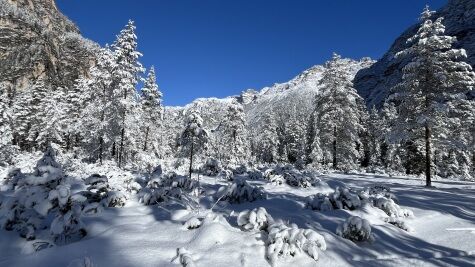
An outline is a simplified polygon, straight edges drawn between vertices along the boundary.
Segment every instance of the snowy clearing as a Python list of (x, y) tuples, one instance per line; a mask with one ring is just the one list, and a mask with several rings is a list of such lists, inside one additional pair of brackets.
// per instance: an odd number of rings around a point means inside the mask
[[(214, 214), (208, 210), (215, 202), (209, 196), (227, 182), (215, 177), (201, 177), (202, 186), (206, 194), (200, 199), (201, 211), (186, 210), (178, 205), (162, 207), (156, 205), (144, 206), (135, 198), (130, 198), (124, 208), (106, 208), (102, 213), (83, 218), (89, 234), (82, 240), (68, 245), (46, 249), (35, 253), (32, 248), (32, 241), (26, 241), (13, 232), (1, 231), (0, 266), (68, 266), (73, 260), (87, 258), (96, 266), (180, 266), (180, 256), (177, 249), (184, 248), (196, 266), (270, 266), (271, 262), (266, 260), (264, 233), (257, 231), (242, 231), (237, 223), (237, 216), (241, 211), (264, 207), (274, 219), (296, 224), (300, 228), (312, 229), (324, 236), (327, 250), (318, 252), (319, 258), (317, 262), (304, 253), (275, 262), (275, 266), (362, 266), (473, 266), (475, 259), (475, 183), (442, 180), (434, 183), (435, 188), (424, 188), (421, 179), (405, 177), (390, 178), (386, 176), (329, 174), (321, 176), (322, 181), (319, 186), (307, 188), (296, 188), (285, 185), (274, 185), (263, 180), (247, 181), (252, 184), (262, 186), (267, 194), (267, 199), (231, 205), (220, 202), (214, 207)], [(384, 221), (385, 214), (381, 210), (365, 207), (353, 211), (345, 210), (315, 211), (305, 207), (306, 197), (320, 193), (332, 192), (334, 188), (345, 184), (353, 188), (361, 188), (378, 184), (389, 186), (398, 199), (401, 207), (413, 210), (414, 216), (406, 220), (412, 231), (406, 232)], [(358, 216), (370, 222), (374, 241), (354, 243), (335, 235), (337, 227), (351, 216)], [(199, 228), (189, 230), (184, 224), (194, 216), (202, 222)]]

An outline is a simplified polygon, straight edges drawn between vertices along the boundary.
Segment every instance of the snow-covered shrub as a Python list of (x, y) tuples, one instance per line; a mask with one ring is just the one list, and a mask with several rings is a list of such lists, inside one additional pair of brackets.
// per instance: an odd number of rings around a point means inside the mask
[(234, 175), (233, 171), (229, 170), (223, 170), (219, 173), (219, 177), (220, 177), (225, 180), (229, 181), (233, 181), (234, 179)]
[(80, 219), (82, 211), (80, 207), (76, 206), (74, 207), (63, 211), (56, 216), (51, 225), (50, 231), (56, 244), (62, 245), (77, 241), (81, 239), (86, 236), (87, 232), (84, 225)]
[(258, 180), (263, 178), (263, 176), (262, 172), (258, 170), (253, 168), (254, 169), (251, 169), (247, 171), (248, 177), (248, 179), (253, 180)]
[(249, 210), (243, 211), (238, 215), (237, 220), (238, 225), (243, 229), (247, 231), (252, 230), (267, 230), (268, 226), (275, 222), (274, 221), (270, 214), (268, 214), (265, 208), (261, 207), (249, 211)]
[(384, 221), (397, 227), (403, 230), (408, 231), (412, 231), (412, 228), (407, 225), (405, 221), (404, 221), (400, 218), (390, 217), (388, 217), (384, 219)]
[(271, 177), (267, 179), (271, 184), (277, 185), (281, 185), (285, 183), (285, 180), (283, 176), (281, 175), (275, 175), (271, 176)]
[(82, 205), (87, 200), (79, 194), (71, 194), (69, 183), (60, 165), (56, 160), (56, 153), (51, 146), (49, 146), (43, 156), (38, 162), (32, 173), (19, 180), (12, 196), (2, 203), (0, 220), (2, 228), (9, 230), (15, 230), (19, 232), (21, 236), (29, 240), (35, 239), (37, 230), (47, 228), (48, 218), (50, 214), (54, 219), (50, 229), (54, 239), (58, 244), (62, 244), (82, 238), (86, 233), (82, 226), (80, 219)]
[(184, 267), (194, 267), (196, 266), (193, 259), (191, 254), (184, 248), (180, 248), (178, 249), (177, 250), (177, 257), (179, 258), (180, 264)]
[(240, 165), (236, 167), (232, 170), (235, 175), (241, 175), (246, 173), (247, 171), (247, 167), (244, 165)]
[(282, 174), (287, 184), (291, 186), (298, 187), (306, 188), (312, 186), (312, 181), (311, 177), (304, 175), (299, 171), (296, 169), (291, 169), (289, 170), (285, 170)]
[(172, 200), (181, 200), (185, 194), (189, 193), (197, 187), (197, 182), (185, 176), (180, 176), (173, 172), (169, 172), (169, 173), (158, 176), (152, 176), (152, 179), (148, 182), (146, 187), (141, 190), (139, 194), (140, 201), (146, 205), (151, 205)]
[(314, 196), (307, 199), (307, 207), (312, 209), (315, 210), (325, 211), (329, 211), (334, 209), (332, 202), (330, 200), (329, 196), (321, 193), (318, 193), (318, 194)]
[(348, 188), (344, 187), (337, 187), (334, 192), (328, 195), (324, 195), (320, 193), (314, 196), (307, 199), (307, 206), (312, 209), (317, 210), (325, 211), (335, 209), (344, 209), (353, 210), (361, 207), (361, 201), (357, 193)]
[(195, 229), (196, 229), (200, 227), (202, 223), (202, 220), (198, 217), (193, 217), (189, 219), (184, 223), (185, 228), (190, 229), (188, 230)]
[(398, 204), (395, 203), (392, 199), (384, 197), (378, 197), (380, 198), (375, 198), (373, 203), (375, 207), (376, 207), (382, 210), (390, 217), (409, 217), (413, 216), (413, 214), (411, 210), (401, 208)]
[(14, 190), (16, 186), (17, 186), (20, 179), (24, 179), (25, 178), (25, 174), (23, 174), (19, 168), (14, 168), (10, 170), (7, 175), (3, 181), (6, 190)]
[(365, 200), (370, 200), (374, 198), (384, 197), (389, 199), (393, 199), (395, 203), (399, 202), (396, 196), (391, 191), (389, 187), (382, 185), (376, 185), (371, 187), (367, 187), (362, 190), (358, 192), (360, 199)]
[(243, 179), (236, 179), (228, 186), (224, 186), (220, 188), (216, 194), (216, 199), (223, 201), (227, 201), (230, 203), (236, 203), (251, 202), (259, 199), (263, 199), (267, 198), (261, 188), (254, 186), (250, 185), (248, 182)]
[(336, 231), (336, 234), (346, 239), (354, 241), (371, 241), (372, 239), (371, 231), (371, 227), (368, 221), (357, 216), (352, 216), (346, 220), (343, 224), (339, 225)]
[(269, 179), (273, 176), (277, 175), (276, 171), (272, 168), (270, 168), (266, 169), (263, 173), (263, 175), (265, 179)]
[(92, 261), (89, 257), (85, 257), (81, 259), (76, 259), (70, 262), (68, 266), (66, 267), (94, 267), (94, 265)]
[(323, 236), (310, 229), (300, 229), (294, 224), (289, 226), (282, 222), (278, 222), (273, 224), (269, 227), (269, 231), (267, 243), (267, 249), (266, 256), (272, 263), (276, 262), (278, 258), (292, 257), (302, 252), (306, 253), (315, 260), (318, 260), (318, 250), (326, 251), (326, 243)]
[(208, 158), (205, 163), (201, 166), (200, 170), (201, 174), (208, 176), (215, 176), (219, 174), (222, 169), (221, 166), (221, 164), (217, 159), (213, 158)]
[[(83, 192), (83, 194), (88, 200), (91, 203), (97, 202), (102, 204), (105, 207), (123, 207), (127, 198), (122, 192), (118, 191), (112, 191), (109, 185), (107, 176), (96, 174), (94, 174), (85, 179), (85, 184), (88, 185), (87, 192)], [(87, 211), (91, 211), (90, 209)]]

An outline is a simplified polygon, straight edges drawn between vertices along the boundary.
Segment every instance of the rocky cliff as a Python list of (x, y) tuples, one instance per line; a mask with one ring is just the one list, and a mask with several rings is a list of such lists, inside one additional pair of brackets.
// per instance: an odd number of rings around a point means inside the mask
[(40, 78), (44, 79), (47, 85), (54, 87), (52, 88), (71, 86), (76, 78), (81, 74), (86, 74), (90, 66), (94, 61), (94, 53), (99, 48), (96, 44), (82, 37), (77, 27), (57, 9), (54, 0), (0, 0), (0, 84), (5, 86), (11, 92), (24, 90)]
[[(399, 37), (396, 40), (387, 53), (376, 63), (370, 67), (362, 70), (357, 73), (354, 83), (356, 88), (360, 94), (366, 99), (368, 106), (379, 106), (387, 96), (391, 87), (395, 85), (401, 80), (402, 72), (401, 72), (405, 62), (395, 58), (396, 53), (407, 48), (406, 41), (409, 37), (413, 36), (417, 30), (419, 25), (414, 25), (408, 29)], [(475, 67), (475, 0), (449, 0), (448, 4), (435, 14), (434, 18), (440, 17), (444, 18), (443, 22), (446, 27), (446, 34), (456, 36), (458, 40), (455, 47), (466, 49), (468, 56), (468, 62)]]

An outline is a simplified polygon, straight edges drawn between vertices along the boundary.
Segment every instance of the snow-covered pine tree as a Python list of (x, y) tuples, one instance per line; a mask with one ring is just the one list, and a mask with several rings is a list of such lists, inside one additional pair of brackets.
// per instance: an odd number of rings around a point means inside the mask
[(454, 110), (459, 102), (465, 100), (468, 93), (475, 84), (475, 75), (470, 65), (460, 60), (467, 57), (465, 50), (452, 48), (457, 38), (445, 35), (445, 27), (442, 23), (443, 18), (438, 18), (434, 22), (431, 18), (434, 12), (426, 7), (422, 13), (420, 19), (422, 23), (416, 34), (407, 41), (410, 46), (397, 54), (398, 57), (411, 56), (410, 61), (403, 69), (402, 81), (393, 88), (389, 101), (394, 101), (398, 108), (398, 120), (396, 132), (402, 140), (423, 140), (425, 147), (425, 166), (426, 186), (431, 186), (432, 166), (432, 155), (434, 147), (457, 147), (457, 140), (450, 140), (454, 133), (450, 133), (450, 129), (455, 129), (453, 123), (470, 123), (457, 116), (460, 112)]
[(144, 85), (141, 91), (142, 95), (141, 101), (142, 113), (143, 133), (144, 137), (143, 144), (143, 151), (147, 151), (151, 147), (157, 151), (158, 147), (156, 136), (159, 136), (162, 122), (163, 109), (161, 101), (162, 101), (162, 95), (156, 82), (156, 76), (154, 67), (152, 66), (148, 74), (147, 78), (144, 82)]
[(381, 126), (383, 138), (381, 149), (381, 157), (382, 163), (386, 170), (398, 172), (404, 172), (404, 168), (403, 163), (401, 157), (403, 151), (399, 143), (395, 142), (392, 129), (394, 129), (397, 116), (397, 111), (394, 103), (389, 102), (385, 102), (381, 111), (380, 120), (381, 118)]
[(334, 54), (332, 60), (325, 64), (326, 69), (320, 82), (321, 88), (315, 99), (316, 121), (316, 126), (320, 147), (325, 163), (331, 158), (333, 168), (336, 169), (348, 170), (356, 167), (361, 156), (358, 146), (361, 146), (360, 133), (365, 129), (362, 121), (364, 110), (363, 100), (357, 93), (352, 84), (352, 77), (346, 67), (344, 62), (339, 55)]
[(132, 146), (135, 143), (134, 138), (135, 134), (127, 128), (131, 128), (136, 121), (134, 116), (127, 115), (137, 109), (137, 101), (139, 96), (136, 87), (140, 78), (139, 76), (144, 70), (138, 59), (143, 55), (137, 49), (137, 37), (135, 33), (136, 28), (133, 21), (130, 20), (124, 29), (119, 34), (113, 46), (114, 55), (116, 63), (113, 73), (114, 89), (118, 91), (116, 95), (122, 95), (122, 99), (119, 103), (119, 113), (121, 117), (120, 126), (120, 137), (118, 141), (119, 145), (118, 150), (118, 164), (120, 168), (126, 156), (126, 151), (134, 149)]
[(65, 126), (65, 134), (64, 141), (66, 149), (67, 150), (80, 145), (79, 143), (83, 134), (81, 131), (82, 129), (82, 123), (81, 118), (82, 112), (87, 105), (86, 100), (90, 100), (89, 95), (90, 79), (85, 77), (81, 77), (76, 80), (74, 85), (66, 89), (65, 92), (64, 106), (66, 115), (64, 122)]
[(378, 167), (382, 167), (381, 156), (382, 158), (381, 147), (384, 140), (384, 129), (383, 122), (379, 113), (377, 109), (373, 105), (373, 107), (370, 111), (366, 121), (365, 141), (367, 165), (372, 168)]
[(249, 156), (249, 148), (245, 116), (243, 108), (236, 100), (227, 107), (227, 109), (220, 127), (222, 130), (217, 134), (221, 134), (222, 142), (221, 144), (224, 156), (223, 161), (224, 159), (225, 164), (241, 164)]
[(207, 130), (203, 128), (203, 121), (200, 115), (196, 113), (192, 113), (186, 117), (185, 123), (185, 127), (178, 141), (178, 145), (180, 146), (181, 154), (185, 156), (189, 157), (190, 161), (189, 170), (189, 176), (191, 180), (193, 161), (194, 155), (206, 149), (206, 145), (208, 141), (209, 135)]
[(259, 160), (266, 163), (272, 163), (276, 162), (278, 157), (277, 153), (278, 139), (275, 121), (273, 117), (271, 112), (267, 112), (262, 119), (262, 129), (257, 138), (256, 149), (256, 153)]
[(47, 144), (52, 142), (60, 144), (63, 142), (65, 116), (67, 116), (65, 113), (66, 110), (64, 104), (65, 99), (63, 89), (59, 88), (53, 91), (44, 87), (42, 88), (39, 87), (40, 90), (49, 90), (40, 94), (45, 96), (39, 103), (39, 107), (36, 113), (32, 114), (34, 119), (28, 138), (30, 142), (34, 143), (36, 147), (42, 150), (46, 148)]
[[(0, 153), (5, 153), (12, 144), (13, 139), (12, 122), (12, 117), (10, 113), (10, 108), (8, 102), (8, 98), (6, 90), (3, 90), (3, 88), (0, 88)], [(4, 157), (0, 156), (0, 160)]]
[(286, 151), (287, 159), (290, 163), (295, 163), (299, 165), (303, 164), (305, 159), (306, 131), (306, 126), (304, 121), (300, 120), (297, 115), (297, 111), (294, 109), (289, 112), (289, 118), (285, 125), (285, 147)]
[(91, 159), (99, 159), (100, 163), (107, 157), (106, 151), (111, 151), (110, 156), (114, 157), (115, 149), (111, 147), (119, 135), (120, 129), (121, 114), (118, 109), (122, 94), (116, 95), (117, 90), (114, 90), (113, 84), (112, 73), (116, 63), (114, 59), (114, 54), (107, 46), (99, 51), (97, 63), (90, 71), (91, 78), (87, 81), (80, 81), (77, 86), (81, 86), (85, 93), (87, 104), (81, 114), (81, 118), (79, 124), (80, 131), (83, 135), (83, 148), (91, 154)]

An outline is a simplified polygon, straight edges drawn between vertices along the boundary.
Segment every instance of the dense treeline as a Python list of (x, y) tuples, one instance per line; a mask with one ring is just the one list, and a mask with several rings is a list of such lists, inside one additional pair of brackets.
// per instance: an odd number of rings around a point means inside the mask
[(154, 67), (143, 79), (144, 70), (139, 60), (142, 55), (137, 50), (137, 38), (134, 24), (130, 21), (113, 44), (100, 50), (95, 66), (90, 69), (89, 75), (78, 79), (72, 88), (49, 88), (41, 78), (27, 90), (8, 96), (3, 88), (0, 104), (0, 160), (7, 161), (19, 151), (44, 150), (49, 143), (56, 143), (64, 150), (88, 161), (101, 163), (105, 160), (114, 160), (119, 167), (132, 166), (146, 166), (162, 158), (176, 157), (190, 160), (190, 173), (193, 168), (193, 158), (201, 162), (210, 157), (215, 158), (225, 166), (252, 163), (290, 163), (300, 167), (310, 165), (320, 168), (348, 171), (363, 168), (373, 171), (425, 174), (428, 186), (432, 175), (471, 179), (475, 172), (475, 102), (467, 97), (475, 82), (475, 75), (470, 65), (463, 61), (466, 57), (465, 50), (452, 48), (456, 37), (446, 36), (442, 18), (432, 21), (432, 12), (426, 8), (421, 16), (422, 23), (416, 35), (408, 40), (409, 48), (396, 56), (406, 59), (402, 81), (392, 89), (390, 95), (380, 110), (372, 107), (368, 111), (364, 101), (353, 87), (353, 76), (346, 66), (346, 61), (336, 54), (326, 65), (318, 86), (319, 90), (309, 107), (300, 104), (298, 99), (261, 115), (258, 126), (249, 124), (244, 105), (233, 99), (215, 102), (216, 106), (204, 108), (195, 103), (168, 119), (162, 103), (162, 94), (157, 85)]

